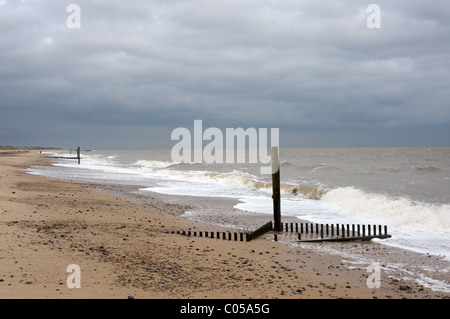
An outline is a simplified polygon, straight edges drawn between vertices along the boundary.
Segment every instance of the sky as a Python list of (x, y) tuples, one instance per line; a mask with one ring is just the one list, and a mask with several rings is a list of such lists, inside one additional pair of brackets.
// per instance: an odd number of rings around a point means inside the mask
[[(79, 145), (86, 149), (137, 149), (170, 148), (178, 142), (171, 140), (172, 131), (181, 126), (193, 131), (194, 120), (202, 120), (203, 128), (279, 128), (281, 147), (322, 147), (450, 145), (450, 5), (448, 0), (419, 1), (415, 0), (328, 0), (324, 1), (288, 0), (93, 0), (89, 1), (75, 0), (0, 0), (0, 145), (75, 147)], [(367, 10), (370, 4), (376, 4), (379, 10)]]

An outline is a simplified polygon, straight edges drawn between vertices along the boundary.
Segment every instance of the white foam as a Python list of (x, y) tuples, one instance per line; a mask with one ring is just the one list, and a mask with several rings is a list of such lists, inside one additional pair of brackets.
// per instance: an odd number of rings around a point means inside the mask
[(149, 160), (139, 160), (135, 162), (134, 165), (139, 166), (150, 168), (154, 168), (158, 169), (170, 167), (171, 166), (176, 164), (178, 163), (172, 162), (163, 161)]
[(394, 197), (381, 194), (367, 193), (361, 190), (350, 187), (344, 188), (337, 188), (326, 193), (322, 198), (324, 205), (329, 208), (337, 210), (343, 215), (351, 216), (375, 223), (383, 223), (415, 231), (450, 235), (450, 206), (417, 202), (404, 197)]

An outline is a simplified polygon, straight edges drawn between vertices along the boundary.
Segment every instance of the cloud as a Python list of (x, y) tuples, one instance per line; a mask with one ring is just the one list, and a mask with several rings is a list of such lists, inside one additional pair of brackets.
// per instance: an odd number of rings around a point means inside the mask
[[(0, 5), (0, 97), (0, 144), (43, 143), (52, 138), (63, 146), (72, 144), (82, 138), (98, 147), (114, 144), (111, 135), (125, 147), (134, 133), (133, 147), (153, 147), (145, 133), (160, 136), (153, 146), (171, 146), (170, 133), (175, 127), (192, 125), (194, 119), (203, 119), (205, 124), (212, 127), (280, 127), (281, 142), (291, 146), (376, 145), (399, 143), (414, 145), (418, 139), (403, 138), (395, 140), (395, 136), (408, 136), (411, 130), (422, 130), (420, 143), (435, 144), (447, 143), (441, 135), (449, 133), (449, 49), (450, 15), (446, 1), (434, 1), (432, 6), (422, 1), (378, 1), (381, 11), (381, 29), (369, 29), (366, 25), (368, 2), (342, 0), (329, 2), (287, 0), (277, 1), (250, 0), (246, 1), (179, 0), (135, 1), (75, 1), (81, 7), (81, 29), (69, 29), (66, 24), (68, 1), (3, 1)], [(67, 127), (83, 127), (72, 134), (59, 134)], [(392, 132), (380, 140), (380, 130)], [(118, 131), (126, 138), (118, 139)]]

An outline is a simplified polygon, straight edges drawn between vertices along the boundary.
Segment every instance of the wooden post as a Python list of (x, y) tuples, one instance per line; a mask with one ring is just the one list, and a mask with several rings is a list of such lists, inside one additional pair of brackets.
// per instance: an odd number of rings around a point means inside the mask
[(281, 220), (280, 194), (280, 176), (279, 153), (279, 149), (277, 145), (271, 149), (272, 165), (272, 184), (273, 196), (272, 194), (273, 202), (274, 226), (274, 231), (282, 231)]
[(268, 232), (273, 230), (273, 225), (272, 221), (269, 221), (269, 222), (265, 224), (253, 232), (249, 234), (247, 234), (247, 241), (250, 241)]
[(77, 150), (77, 154), (78, 164), (80, 164), (80, 159), (81, 153), (80, 146), (78, 146)]

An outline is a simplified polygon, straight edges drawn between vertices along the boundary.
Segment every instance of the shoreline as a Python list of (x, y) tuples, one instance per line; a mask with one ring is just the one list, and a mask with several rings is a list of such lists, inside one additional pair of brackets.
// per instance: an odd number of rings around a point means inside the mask
[[(376, 243), (333, 244), (324, 248), (317, 245), (293, 245), (282, 242), (275, 242), (266, 237), (250, 242), (231, 242), (215, 239), (183, 236), (164, 233), (165, 229), (224, 229), (216, 219), (214, 224), (186, 219), (181, 215), (190, 205), (183, 204), (183, 199), (155, 194), (129, 194), (121, 188), (106, 184), (71, 182), (28, 174), (23, 170), (36, 165), (50, 165), (50, 159), (33, 152), (0, 155), (0, 241), (0, 298), (107, 298), (122, 299), (131, 296), (149, 299), (187, 298), (224, 299), (237, 298), (276, 299), (330, 299), (341, 298), (372, 299), (433, 299), (450, 298), (450, 293), (432, 290), (405, 278), (411, 275), (400, 269), (389, 269), (389, 264), (381, 268), (381, 288), (367, 288), (368, 264), (357, 264), (336, 253), (324, 253), (329, 247), (338, 251), (342, 246), (362, 255), (372, 254), (387, 264), (390, 258), (406, 264), (412, 260), (424, 267), (439, 265), (438, 258), (422, 256)], [(81, 288), (67, 288), (66, 281), (69, 275), (66, 269), (70, 264), (79, 264), (81, 271)], [(218, 205), (213, 198), (198, 200), (199, 205)], [(249, 224), (255, 222), (250, 215)]]

